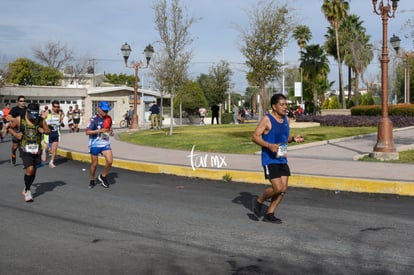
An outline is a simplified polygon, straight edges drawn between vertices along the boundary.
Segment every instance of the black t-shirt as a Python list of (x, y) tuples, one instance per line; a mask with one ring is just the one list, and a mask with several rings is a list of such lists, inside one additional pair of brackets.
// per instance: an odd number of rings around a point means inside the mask
[(16, 106), (12, 108), (9, 114), (14, 118), (19, 116), (24, 118), (26, 113), (26, 107), (22, 108), (18, 107), (20, 106)]

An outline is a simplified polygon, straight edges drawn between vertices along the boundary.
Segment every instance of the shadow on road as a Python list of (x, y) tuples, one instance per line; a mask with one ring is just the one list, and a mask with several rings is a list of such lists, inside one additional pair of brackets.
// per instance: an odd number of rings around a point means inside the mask
[(35, 198), (44, 194), (52, 191), (57, 187), (66, 185), (66, 183), (62, 181), (54, 181), (56, 182), (52, 182), (34, 183), (32, 186), (36, 188), (34, 194), (33, 192), (33, 197)]

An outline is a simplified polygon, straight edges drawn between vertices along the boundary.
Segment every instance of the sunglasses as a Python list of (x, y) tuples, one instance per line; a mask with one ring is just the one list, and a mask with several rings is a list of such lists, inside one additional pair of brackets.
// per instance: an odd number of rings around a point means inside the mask
[(25, 100), (19, 100), (19, 102), (25, 102)]

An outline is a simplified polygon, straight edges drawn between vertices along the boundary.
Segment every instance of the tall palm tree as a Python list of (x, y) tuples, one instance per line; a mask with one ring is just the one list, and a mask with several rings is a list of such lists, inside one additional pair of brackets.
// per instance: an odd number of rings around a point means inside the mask
[(361, 21), (359, 16), (352, 14), (345, 19), (341, 25), (340, 30), (341, 35), (344, 39), (344, 63), (351, 68), (355, 75), (354, 87), (355, 103), (357, 105), (359, 105), (359, 78), (363, 73), (374, 57), (372, 48), (372, 44), (369, 44), (370, 36), (366, 34), (366, 30), (363, 26), (363, 21)]
[[(297, 43), (300, 49), (300, 55), (301, 57), (303, 53), (303, 49), (307, 46), (307, 44), (312, 38), (312, 34), (309, 27), (305, 25), (298, 25), (293, 31), (293, 36)], [(302, 79), (303, 77), (302, 68), (300, 68), (301, 70), (300, 75), (301, 73), (301, 82), (303, 81)]]
[(293, 36), (297, 43), (301, 51), (305, 48), (307, 44), (312, 38), (312, 34), (308, 26), (304, 25), (299, 25), (294, 29), (293, 34)]
[(322, 12), (324, 13), (326, 18), (335, 31), (336, 45), (337, 57), (339, 77), (339, 97), (341, 102), (344, 109), (346, 108), (345, 101), (343, 95), (343, 84), (342, 65), (342, 61), (340, 51), (340, 43), (339, 28), (342, 21), (347, 16), (349, 9), (349, 2), (342, 0), (324, 0), (322, 7)]
[(300, 65), (303, 71), (304, 78), (307, 84), (310, 88), (312, 92), (313, 97), (314, 111), (317, 106), (318, 100), (318, 92), (324, 92), (318, 88), (321, 83), (326, 83), (328, 73), (330, 72), (329, 66), (329, 62), (325, 50), (320, 45), (314, 44), (310, 45), (306, 46), (301, 57), (301, 61)]

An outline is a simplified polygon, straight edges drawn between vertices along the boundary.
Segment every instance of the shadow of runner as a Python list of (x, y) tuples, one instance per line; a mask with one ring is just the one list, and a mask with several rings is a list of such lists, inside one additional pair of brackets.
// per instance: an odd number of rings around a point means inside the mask
[(252, 206), (252, 202), (254, 198), (257, 198), (257, 196), (253, 195), (249, 192), (241, 192), (240, 191), (239, 196), (235, 197), (232, 201), (234, 203), (242, 205), (250, 211), (252, 213), (247, 213), (248, 218), (251, 220), (255, 221), (259, 221), (259, 220), (253, 212)]
[(44, 194), (44, 193), (53, 191), (56, 187), (66, 185), (66, 183), (61, 181), (56, 181), (54, 182), (50, 182), (36, 183), (32, 185), (32, 186), (36, 188), (34, 193), (33, 194), (33, 198), (35, 198)]

